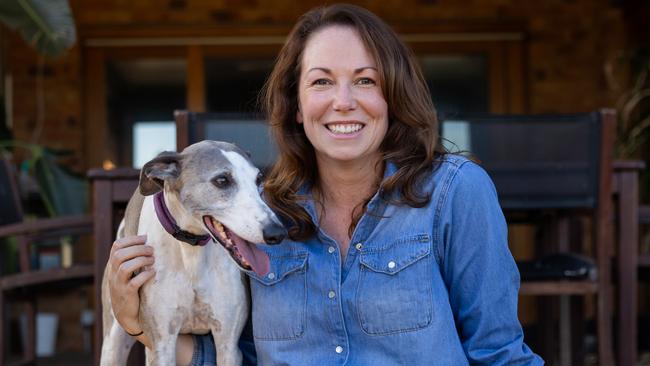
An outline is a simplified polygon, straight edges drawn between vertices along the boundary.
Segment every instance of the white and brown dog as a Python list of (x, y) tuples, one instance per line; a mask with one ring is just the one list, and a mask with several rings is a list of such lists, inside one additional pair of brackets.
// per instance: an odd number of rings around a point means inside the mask
[[(262, 200), (258, 191), (259, 171), (242, 150), (231, 144), (213, 141), (204, 141), (187, 147), (182, 153), (163, 153), (146, 164), (141, 170), (139, 188), (130, 200), (124, 219), (118, 231), (118, 237), (140, 234), (147, 234), (147, 244), (155, 248), (155, 277), (140, 289), (140, 320), (143, 330), (151, 340), (154, 349), (146, 351), (147, 365), (175, 365), (175, 350), (178, 333), (212, 333), (217, 351), (218, 366), (241, 365), (242, 357), (238, 347), (238, 340), (248, 316), (248, 292), (240, 268), (264, 275), (269, 269), (269, 257), (253, 243), (278, 244), (286, 235), (286, 231), (274, 214)], [(104, 338), (101, 355), (101, 366), (125, 365), (129, 351), (135, 341), (116, 323), (112, 310), (107, 281), (111, 274), (107, 265), (103, 278), (102, 289)]]

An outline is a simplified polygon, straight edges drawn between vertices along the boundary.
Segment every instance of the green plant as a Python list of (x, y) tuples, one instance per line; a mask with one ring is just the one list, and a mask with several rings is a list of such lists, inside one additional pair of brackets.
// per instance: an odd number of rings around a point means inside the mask
[(18, 30), (26, 41), (34, 47), (41, 53), (48, 56), (56, 56), (70, 48), (76, 43), (76, 33), (74, 19), (69, 5), (68, 0), (0, 0), (0, 21), (12, 29)]
[(23, 166), (38, 183), (41, 199), (47, 211), (50, 216), (71, 215), (85, 214), (87, 210), (87, 202), (88, 184), (84, 177), (79, 176), (67, 170), (57, 162), (58, 158), (67, 154), (67, 151), (56, 151), (43, 146), (11, 140), (7, 141), (0, 141), (0, 149), (17, 148), (26, 150), (28, 158), (23, 162)]
[(650, 51), (646, 48), (639, 48), (621, 54), (606, 64), (606, 76), (611, 90), (619, 94), (616, 108), (618, 113), (618, 121), (617, 156), (621, 158), (642, 158), (643, 148), (650, 139)]
[(645, 160), (646, 168), (640, 175), (641, 198), (644, 203), (650, 201), (650, 47), (637, 47), (636, 49), (622, 53), (607, 63), (605, 68), (606, 76), (610, 89), (619, 95), (616, 107), (618, 116), (616, 153), (618, 158), (626, 159)]

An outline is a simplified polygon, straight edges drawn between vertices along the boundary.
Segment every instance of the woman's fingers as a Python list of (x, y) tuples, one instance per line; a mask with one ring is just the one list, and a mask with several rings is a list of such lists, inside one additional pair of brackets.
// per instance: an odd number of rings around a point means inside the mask
[(146, 240), (146, 235), (138, 235), (136, 236), (127, 236), (116, 240), (113, 244), (111, 250), (111, 254), (116, 250), (135, 245), (145, 244)]
[(111, 259), (111, 263), (114, 269), (120, 267), (124, 263), (133, 259), (141, 257), (153, 257), (153, 248), (149, 246), (145, 245), (135, 245), (137, 246), (132, 246), (121, 249), (115, 251)]
[(155, 273), (155, 271), (152, 267), (141, 272), (134, 277), (129, 281), (130, 286), (137, 291), (141, 286), (149, 280), (154, 277)]
[(118, 266), (118, 270), (116, 271), (116, 275), (119, 280), (123, 282), (128, 282), (131, 278), (135, 272), (141, 271), (145, 266), (151, 266), (154, 262), (154, 256), (138, 256), (123, 262)]
[(141, 256), (153, 256), (153, 247), (144, 244), (146, 240), (146, 236), (132, 236), (119, 239), (115, 241), (112, 247), (109, 259), (109, 263), (113, 272), (116, 272), (125, 262)]

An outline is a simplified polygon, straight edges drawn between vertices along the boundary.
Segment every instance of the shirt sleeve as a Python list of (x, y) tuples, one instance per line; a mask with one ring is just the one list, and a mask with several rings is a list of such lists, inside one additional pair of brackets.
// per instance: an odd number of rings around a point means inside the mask
[(507, 226), (497, 198), (495, 187), (486, 172), (473, 162), (463, 162), (449, 184), (449, 190), (445, 196), (440, 217), (442, 227), (441, 268), (442, 274), (449, 292), (449, 298), (462, 345), (471, 365), (543, 365), (542, 359), (533, 353), (523, 341), (523, 332), (517, 316), (518, 293), (520, 282), (518, 270), (507, 245)]

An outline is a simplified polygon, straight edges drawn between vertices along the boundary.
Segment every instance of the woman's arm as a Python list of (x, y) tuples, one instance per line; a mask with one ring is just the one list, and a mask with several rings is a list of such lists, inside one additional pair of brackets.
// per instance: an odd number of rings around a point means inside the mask
[(466, 162), (459, 169), (450, 188), (441, 216), (444, 220), (441, 235), (444, 245), (441, 249), (442, 269), (461, 340), (470, 364), (477, 365), (540, 365), (544, 362), (523, 343), (523, 332), (517, 316), (519, 273), (508, 247), (506, 223), (499, 204), (495, 188), (486, 172), (474, 163)]
[[(144, 245), (146, 241), (146, 236), (130, 236), (116, 240), (112, 246), (107, 266), (109, 267), (108, 280), (112, 309), (117, 321), (127, 333), (134, 334), (141, 333), (142, 329), (139, 323), (139, 290), (141, 286), (154, 276), (154, 271), (151, 266), (154, 262), (153, 247)], [(135, 338), (147, 347), (151, 349), (151, 344), (145, 333)], [(134, 272), (140, 272), (134, 276)]]

